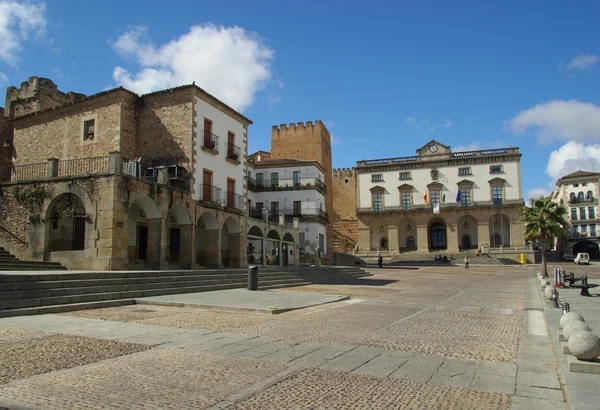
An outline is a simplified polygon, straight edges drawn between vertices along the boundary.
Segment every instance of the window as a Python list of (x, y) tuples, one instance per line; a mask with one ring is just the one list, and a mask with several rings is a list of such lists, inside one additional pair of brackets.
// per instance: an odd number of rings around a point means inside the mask
[(575, 208), (571, 208), (571, 220), (577, 220), (577, 209)]
[(491, 165), (490, 168), (490, 173), (502, 173), (502, 165)]
[(411, 236), (407, 238), (407, 242), (406, 244), (407, 248), (415, 248), (415, 242), (413, 237)]
[(578, 202), (579, 201), (584, 201), (584, 195), (582, 191), (580, 191), (577, 195)]
[(569, 198), (571, 202), (575, 202), (576, 201), (576, 197), (575, 193), (570, 193)]
[(300, 186), (301, 182), (301, 175), (300, 171), (294, 171), (293, 174), (293, 182), (294, 186)]
[(470, 167), (466, 167), (464, 168), (459, 168), (459, 175), (470, 175), (471, 173), (471, 169)]
[(401, 206), (403, 210), (410, 210), (412, 206), (412, 201), (411, 192), (407, 191), (402, 191), (401, 194)]
[(579, 216), (581, 220), (585, 220), (586, 218), (586, 209), (584, 208), (579, 208)]
[(373, 193), (372, 196), (373, 206), (373, 210), (376, 212), (381, 211), (383, 208), (383, 194), (381, 193)]
[(93, 141), (95, 136), (95, 119), (89, 119), (91, 120), (86, 120), (83, 125), (84, 131), (83, 140), (86, 141)]
[(256, 205), (256, 210), (261, 213), (262, 213), (262, 211), (264, 207), (264, 203), (262, 202), (257, 202)]
[(293, 204), (293, 215), (296, 216), (301, 216), (301, 201), (294, 201)]
[(271, 202), (271, 215), (274, 216), (279, 214), (279, 202)]
[(575, 188), (579, 186), (580, 185), (576, 183), (572, 185), (574, 186), (572, 187), (576, 187)]
[(494, 205), (502, 205), (502, 199), (503, 199), (502, 195), (502, 191), (503, 187), (501, 186), (492, 186), (492, 200)]
[(383, 181), (383, 175), (381, 174), (373, 174), (372, 177), (372, 182), (379, 182)]
[(582, 183), (581, 186), (583, 187), (587, 186), (587, 183)]
[(263, 173), (257, 173), (256, 176), (256, 185), (258, 186), (262, 186), (264, 185), (263, 178)]
[(587, 191), (586, 196), (586, 197), (588, 200), (592, 200), (593, 198), (593, 193), (590, 189), (590, 191)]
[(277, 187), (279, 182), (278, 172), (274, 172), (272, 173), (271, 174), (271, 184), (273, 187)]
[(581, 232), (582, 234), (587, 233), (587, 225), (583, 224), (585, 225), (581, 225)]
[(305, 234), (304, 232), (300, 232), (299, 235), (299, 247), (300, 249), (304, 249), (305, 247)]
[(411, 179), (411, 173), (409, 172), (400, 172), (399, 175), (399, 179), (403, 180), (404, 179)]
[(577, 226), (572, 226), (572, 234), (575, 236), (579, 235), (578, 234), (578, 230)]
[(588, 213), (589, 219), (595, 219), (595, 208), (593, 207), (588, 207)]
[(431, 190), (430, 193), (430, 203), (433, 207), (434, 206), (439, 203), (440, 203), (441, 195), (441, 191), (437, 190)]
[(596, 225), (592, 224), (594, 225), (590, 225), (590, 236), (591, 236), (595, 237), (596, 235)]
[(465, 207), (469, 207), (471, 204), (471, 188), (460, 188), (461, 197), (460, 200), (462, 206)]

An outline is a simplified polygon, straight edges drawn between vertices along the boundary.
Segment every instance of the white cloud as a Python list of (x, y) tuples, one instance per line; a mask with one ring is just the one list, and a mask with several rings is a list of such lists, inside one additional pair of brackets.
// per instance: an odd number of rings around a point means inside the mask
[(252, 104), (258, 91), (264, 88), (270, 82), (274, 81), (277, 86), (282, 87), (283, 83), (279, 78), (274, 79), (270, 66), (274, 53), (258, 36), (239, 27), (227, 27), (206, 24), (192, 26), (188, 32), (173, 40), (157, 47), (147, 39), (147, 29), (143, 27), (131, 27), (112, 44), (116, 52), (138, 63), (140, 67), (139, 71), (132, 73), (121, 67), (114, 67), (113, 78), (118, 84), (139, 93), (147, 93), (157, 90), (185, 84), (191, 84), (194, 80), (201, 87), (238, 110), (242, 110)]
[(24, 3), (11, 0), (0, 0), (0, 58), (12, 65), (16, 65), (17, 61), (17, 54), (21, 49), (21, 44), (31, 36), (40, 37), (45, 34), (47, 22), (44, 14), (46, 10), (46, 3)]
[(584, 55), (579, 55), (573, 58), (567, 65), (567, 70), (585, 70), (590, 68), (594, 66), (597, 62), (599, 58), (597, 55), (583, 54)]
[(570, 141), (555, 151), (551, 152), (546, 169), (546, 173), (552, 178), (554, 182), (561, 177), (578, 170), (600, 172), (600, 144), (593, 144), (585, 145), (574, 141)]
[(330, 140), (332, 144), (340, 144), (341, 141), (332, 133), (330, 133)]
[(531, 203), (531, 199), (537, 199), (541, 196), (545, 196), (544, 197), (548, 196), (550, 192), (546, 189), (542, 188), (534, 188), (530, 190), (526, 193), (525, 199), (528, 205), (532, 204)]
[(8, 84), (9, 83), (7, 75), (4, 73), (0, 72), (0, 86), (4, 86)]
[(419, 120), (413, 116), (405, 118), (405, 124), (412, 127), (415, 131), (420, 132), (427, 134), (430, 134), (441, 128), (448, 128), (452, 126), (452, 121), (448, 119), (444, 119), (444, 120), (438, 123), (432, 123), (429, 117)]
[(553, 139), (564, 140), (574, 140), (582, 142), (600, 140), (600, 107), (590, 103), (586, 103), (575, 100), (557, 100), (539, 104), (532, 108), (522, 111), (504, 124), (506, 129), (516, 134), (521, 134), (532, 128), (537, 129), (538, 143), (550, 143)]

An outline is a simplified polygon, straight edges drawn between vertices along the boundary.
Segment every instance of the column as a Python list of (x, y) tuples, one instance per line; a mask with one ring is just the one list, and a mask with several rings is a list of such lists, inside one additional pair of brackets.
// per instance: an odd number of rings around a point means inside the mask
[(490, 236), (489, 223), (486, 219), (486, 221), (477, 221), (478, 242), (478, 246), (480, 247), (485, 244), (490, 242)]
[(221, 267), (221, 254), (220, 245), (221, 241), (219, 228), (214, 230), (207, 230), (207, 241), (206, 262), (206, 266), (210, 268), (217, 268)]
[(114, 175), (120, 175), (122, 172), (122, 158), (120, 152), (116, 151), (109, 153), (109, 161), (108, 168), (109, 174)]
[(429, 253), (428, 232), (427, 225), (417, 225), (416, 229), (417, 235), (417, 252), (420, 253)]
[(179, 263), (179, 267), (187, 269), (191, 267), (193, 262), (192, 258), (193, 258), (192, 246), (193, 224), (189, 224), (185, 225), (180, 225), (180, 240)]
[(458, 231), (456, 224), (451, 224), (447, 223), (446, 225), (447, 247), (447, 251), (457, 253), (459, 252)]
[(517, 222), (511, 222), (510, 225), (510, 247), (525, 248), (525, 240), (523, 235), (524, 227), (523, 223)]
[(169, 265), (167, 260), (166, 260), (169, 249), (169, 227), (167, 223), (166, 218), (161, 218), (160, 221), (161, 221), (160, 242), (159, 254), (160, 260), (159, 258), (160, 269), (168, 269)]
[(388, 226), (388, 248), (392, 251), (392, 255), (399, 254), (399, 250), (398, 231), (398, 227), (396, 226)]
[(262, 245), (261, 249), (262, 253), (262, 266), (264, 267), (268, 266), (266, 264), (266, 243), (267, 243), (266, 239), (263, 238), (261, 241)]
[(155, 219), (147, 219), (148, 231), (148, 240), (146, 254), (146, 262), (148, 267), (154, 269), (160, 269), (160, 259), (161, 237), (161, 221), (160, 217)]
[(358, 244), (359, 250), (365, 251), (369, 251), (371, 246), (370, 241), (371, 240), (370, 236), (370, 227), (366, 225), (361, 221), (359, 219), (358, 224)]
[[(281, 239), (278, 243), (278, 247), (279, 263), (279, 267), (282, 268), (283, 266), (283, 256), (282, 252), (283, 248), (282, 246), (282, 242)], [(281, 222), (281, 217), (284, 215), (280, 215), (280, 220)]]
[(49, 158), (47, 161), (46, 173), (46, 177), (57, 177), (58, 175), (58, 164), (59, 160), (55, 158)]
[(229, 258), (230, 266), (228, 267), (234, 268), (238, 268), (242, 267), (242, 258), (240, 245), (241, 243), (241, 233), (237, 233), (233, 234), (229, 234)]

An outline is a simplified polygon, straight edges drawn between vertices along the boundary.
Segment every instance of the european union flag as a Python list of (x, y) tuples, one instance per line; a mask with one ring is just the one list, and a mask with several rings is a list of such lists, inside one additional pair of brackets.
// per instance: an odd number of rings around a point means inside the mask
[(457, 193), (456, 200), (456, 202), (460, 202), (461, 200), (461, 195), (460, 188)]

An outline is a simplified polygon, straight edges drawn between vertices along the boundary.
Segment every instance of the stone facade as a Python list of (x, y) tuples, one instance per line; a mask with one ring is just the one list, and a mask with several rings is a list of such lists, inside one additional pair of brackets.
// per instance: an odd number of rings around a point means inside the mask
[[(271, 159), (283, 159), (316, 160), (325, 170), (325, 183), (330, 190), (333, 185), (332, 178), (333, 177), (331, 143), (330, 133), (322, 121), (318, 120), (313, 124), (311, 120), (305, 123), (292, 123), (288, 125), (284, 124), (272, 127), (271, 141)], [(327, 226), (327, 244), (333, 244), (333, 195), (328, 195), (326, 210), (329, 216), (329, 223)]]
[(0, 168), (5, 165), (10, 164), (12, 159), (12, 136), (10, 124), (8, 120), (4, 115), (4, 109), (0, 107)]
[(333, 232), (334, 248), (336, 252), (353, 252), (358, 241), (358, 220), (356, 216), (357, 202), (357, 186), (356, 173), (354, 168), (344, 168), (342, 169), (334, 169), (332, 178), (333, 184), (332, 188), (334, 217), (333, 228)]

